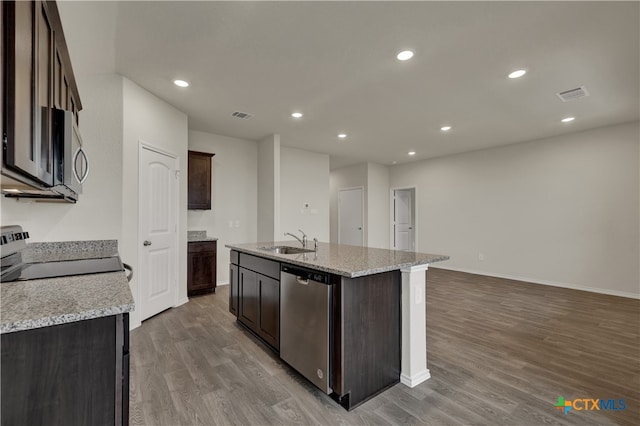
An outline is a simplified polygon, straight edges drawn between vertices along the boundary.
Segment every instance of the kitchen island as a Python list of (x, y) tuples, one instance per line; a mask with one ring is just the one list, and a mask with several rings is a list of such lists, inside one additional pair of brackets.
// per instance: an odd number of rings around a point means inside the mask
[(430, 263), (447, 260), (448, 256), (325, 243), (319, 243), (317, 251), (287, 254), (280, 252), (276, 247), (300, 247), (299, 243), (288, 241), (226, 245), (231, 249), (230, 282), (230, 311), (238, 317), (238, 321), (271, 347), (277, 353), (280, 349), (280, 308), (280, 271), (288, 268), (301, 267), (320, 276), (328, 275), (330, 290), (329, 319), (329, 392), (336, 401), (349, 410), (399, 382), (412, 387), (430, 378), (426, 355), (426, 326), (425, 293), (426, 271)]

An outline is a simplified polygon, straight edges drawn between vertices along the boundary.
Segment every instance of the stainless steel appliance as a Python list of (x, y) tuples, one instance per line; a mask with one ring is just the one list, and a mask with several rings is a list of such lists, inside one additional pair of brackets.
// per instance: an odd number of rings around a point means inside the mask
[[(11, 170), (7, 171), (3, 170), (4, 174), (10, 173), (12, 180), (16, 185), (9, 183), (3, 185), (2, 192), (6, 197), (23, 198), (30, 198), (43, 200), (76, 202), (82, 192), (82, 184), (86, 181), (89, 171), (89, 163), (88, 158), (82, 146), (82, 141), (73, 112), (55, 109), (51, 109), (51, 114), (43, 113), (42, 117), (52, 117), (52, 163), (50, 172), (51, 178), (33, 185), (28, 178), (24, 182), (25, 176), (21, 176), (17, 168), (17, 174), (12, 174)], [(11, 167), (11, 163), (6, 166)]]
[(58, 261), (29, 263), (23, 262), (22, 251), (27, 247), (26, 241), (29, 237), (29, 233), (23, 231), (20, 226), (13, 225), (0, 227), (0, 239), (1, 269), (0, 282), (20, 281), (46, 278), (122, 271), (126, 269), (130, 271), (132, 277), (132, 270), (122, 263), (120, 257), (116, 255), (107, 257), (75, 259)]
[(332, 288), (330, 284), (329, 275), (297, 266), (282, 264), (281, 269), (281, 299), (280, 336), (280, 357), (324, 392), (328, 394), (332, 392), (330, 385), (330, 320), (331, 294)]

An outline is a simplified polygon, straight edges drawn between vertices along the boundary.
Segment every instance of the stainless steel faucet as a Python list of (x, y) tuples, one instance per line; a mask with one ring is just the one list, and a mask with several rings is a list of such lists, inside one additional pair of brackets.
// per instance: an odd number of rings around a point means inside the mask
[(317, 252), (318, 250), (318, 240), (317, 238), (313, 238), (314, 244), (314, 251)]
[(302, 244), (303, 248), (306, 248), (307, 246), (307, 236), (303, 231), (299, 229), (298, 231), (302, 233), (302, 239), (291, 233), (285, 232), (284, 235), (289, 235), (293, 237), (297, 240)]

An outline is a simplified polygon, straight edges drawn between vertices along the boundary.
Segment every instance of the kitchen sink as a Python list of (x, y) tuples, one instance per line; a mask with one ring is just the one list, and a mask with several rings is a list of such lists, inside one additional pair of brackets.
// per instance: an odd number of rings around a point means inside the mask
[(261, 250), (270, 251), (276, 254), (294, 254), (307, 253), (314, 252), (314, 250), (300, 247), (286, 246), (268, 246), (266, 247), (260, 247)]

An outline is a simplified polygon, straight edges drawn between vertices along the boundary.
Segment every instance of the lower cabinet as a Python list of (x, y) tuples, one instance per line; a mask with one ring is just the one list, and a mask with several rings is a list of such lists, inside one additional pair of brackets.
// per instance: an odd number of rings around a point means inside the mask
[(54, 425), (128, 425), (129, 389), (129, 319), (127, 313), (30, 330), (1, 334), (1, 400), (0, 423), (4, 425), (24, 424), (29, 425), (41, 424)]
[(276, 350), (279, 351), (280, 339), (280, 263), (270, 260), (242, 253), (232, 250), (230, 254), (231, 261), (229, 276), (230, 287), (229, 304), (229, 311), (236, 316), (241, 323)]
[(239, 295), (238, 320), (250, 329), (275, 349), (279, 351), (279, 307), (280, 285), (280, 281), (247, 269), (239, 267)]
[(202, 242), (192, 242), (188, 243), (188, 267), (187, 290), (188, 296), (192, 296), (214, 292), (216, 288), (217, 264), (217, 241), (204, 241)]
[(239, 279), (238, 275), (239, 273), (239, 269), (238, 265), (231, 264), (229, 272), (229, 281), (230, 285), (229, 294), (229, 312), (238, 317), (239, 301), (238, 293), (239, 287)]

